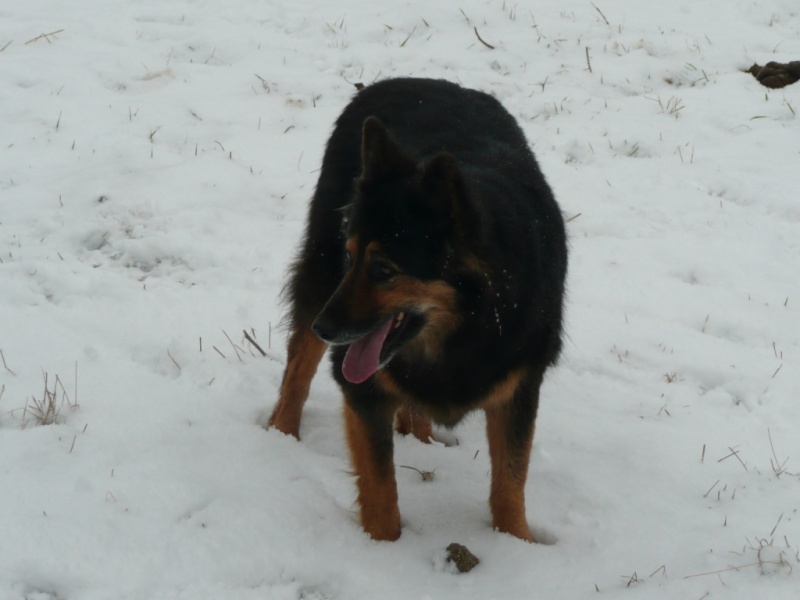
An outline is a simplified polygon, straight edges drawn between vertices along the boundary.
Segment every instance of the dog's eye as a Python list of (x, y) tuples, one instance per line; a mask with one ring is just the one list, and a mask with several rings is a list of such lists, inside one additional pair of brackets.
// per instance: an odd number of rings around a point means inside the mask
[(369, 275), (372, 280), (379, 282), (384, 282), (393, 278), (397, 273), (397, 269), (387, 261), (378, 259), (371, 262), (369, 268)]

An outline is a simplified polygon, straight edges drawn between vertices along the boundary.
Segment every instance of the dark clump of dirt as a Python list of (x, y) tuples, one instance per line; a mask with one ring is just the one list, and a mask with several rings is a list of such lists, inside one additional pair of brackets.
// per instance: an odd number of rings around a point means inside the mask
[(455, 564), (459, 572), (463, 573), (471, 571), (474, 567), (478, 565), (480, 561), (477, 557), (464, 546), (457, 543), (451, 543), (447, 548), (447, 560)]
[(800, 61), (793, 61), (788, 63), (768, 62), (765, 66), (754, 65), (746, 71), (750, 73), (763, 85), (770, 88), (781, 88), (794, 83), (800, 80)]

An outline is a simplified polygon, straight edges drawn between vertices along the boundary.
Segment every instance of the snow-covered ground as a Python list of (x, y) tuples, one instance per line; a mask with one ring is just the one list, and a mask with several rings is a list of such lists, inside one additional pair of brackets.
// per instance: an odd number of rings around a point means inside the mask
[[(800, 592), (800, 83), (770, 92), (743, 70), (755, 62), (800, 60), (800, 7), (796, 0), (715, 0), (651, 3), (629, 0), (382, 2), (155, 0), (8, 0), (0, 4), (0, 395), (0, 598), (18, 600), (173, 599), (299, 599), (746, 598), (797, 599)], [(285, 356), (277, 294), (297, 242), (327, 135), (358, 83), (402, 75), (442, 77), (492, 93), (519, 119), (569, 220), (571, 254), (566, 352), (544, 386), (527, 492), (529, 520), (541, 543), (532, 546), (491, 530), (487, 503), (489, 467), (481, 414), (455, 428), (448, 447), (397, 438), (397, 464), (436, 473), (428, 483), (413, 469), (397, 468), (404, 533), (398, 543), (373, 543), (358, 524), (342, 426), (339, 394), (325, 368), (314, 384), (301, 431), (302, 443), (262, 428), (274, 402)], [(445, 547), (454, 540), (468, 546), (482, 561), (470, 574), (455, 575), (444, 560)], [(53, 425), (39, 425), (49, 395), (58, 411)], [(269, 353), (264, 359), (242, 337), (246, 329)]]

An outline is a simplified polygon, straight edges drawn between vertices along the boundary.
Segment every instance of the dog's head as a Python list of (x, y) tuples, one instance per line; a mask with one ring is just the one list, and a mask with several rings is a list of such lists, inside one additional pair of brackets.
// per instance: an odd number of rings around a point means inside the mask
[(344, 251), (344, 277), (312, 325), (315, 334), (330, 345), (349, 345), (342, 366), (343, 376), (352, 383), (362, 383), (400, 352), (430, 357), (440, 350), (443, 341), (459, 322), (459, 275), (473, 255), (464, 248), (477, 246), (478, 215), (468, 197), (456, 160), (450, 154), (441, 153), (426, 161), (419, 161), (404, 151), (392, 138), (378, 119), (371, 117), (364, 121), (362, 143), (362, 174), (357, 182), (355, 200), (343, 210), (343, 224), (346, 240)]

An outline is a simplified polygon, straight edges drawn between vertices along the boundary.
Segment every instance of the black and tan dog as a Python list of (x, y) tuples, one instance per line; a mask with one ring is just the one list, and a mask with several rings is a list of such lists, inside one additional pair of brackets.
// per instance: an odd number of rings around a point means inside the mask
[(279, 401), (269, 421), (274, 428), (298, 437), (302, 410), (314, 373), (327, 347), (331, 346), (332, 371), (344, 394), (346, 434), (355, 471), (362, 526), (376, 540), (394, 540), (400, 536), (401, 526), (393, 459), (393, 427), (428, 441), (432, 421), (452, 427), (471, 409), (485, 411), (492, 468), (490, 503), (494, 528), (532, 542), (525, 514), (524, 492), (540, 390), (545, 369), (555, 361), (561, 348), (562, 308), (567, 259), (564, 223), (559, 209), (519, 126), (492, 96), (440, 80), (394, 78), (361, 89), (340, 116), (328, 142), (301, 249), (285, 289), (291, 328), (287, 361)]

